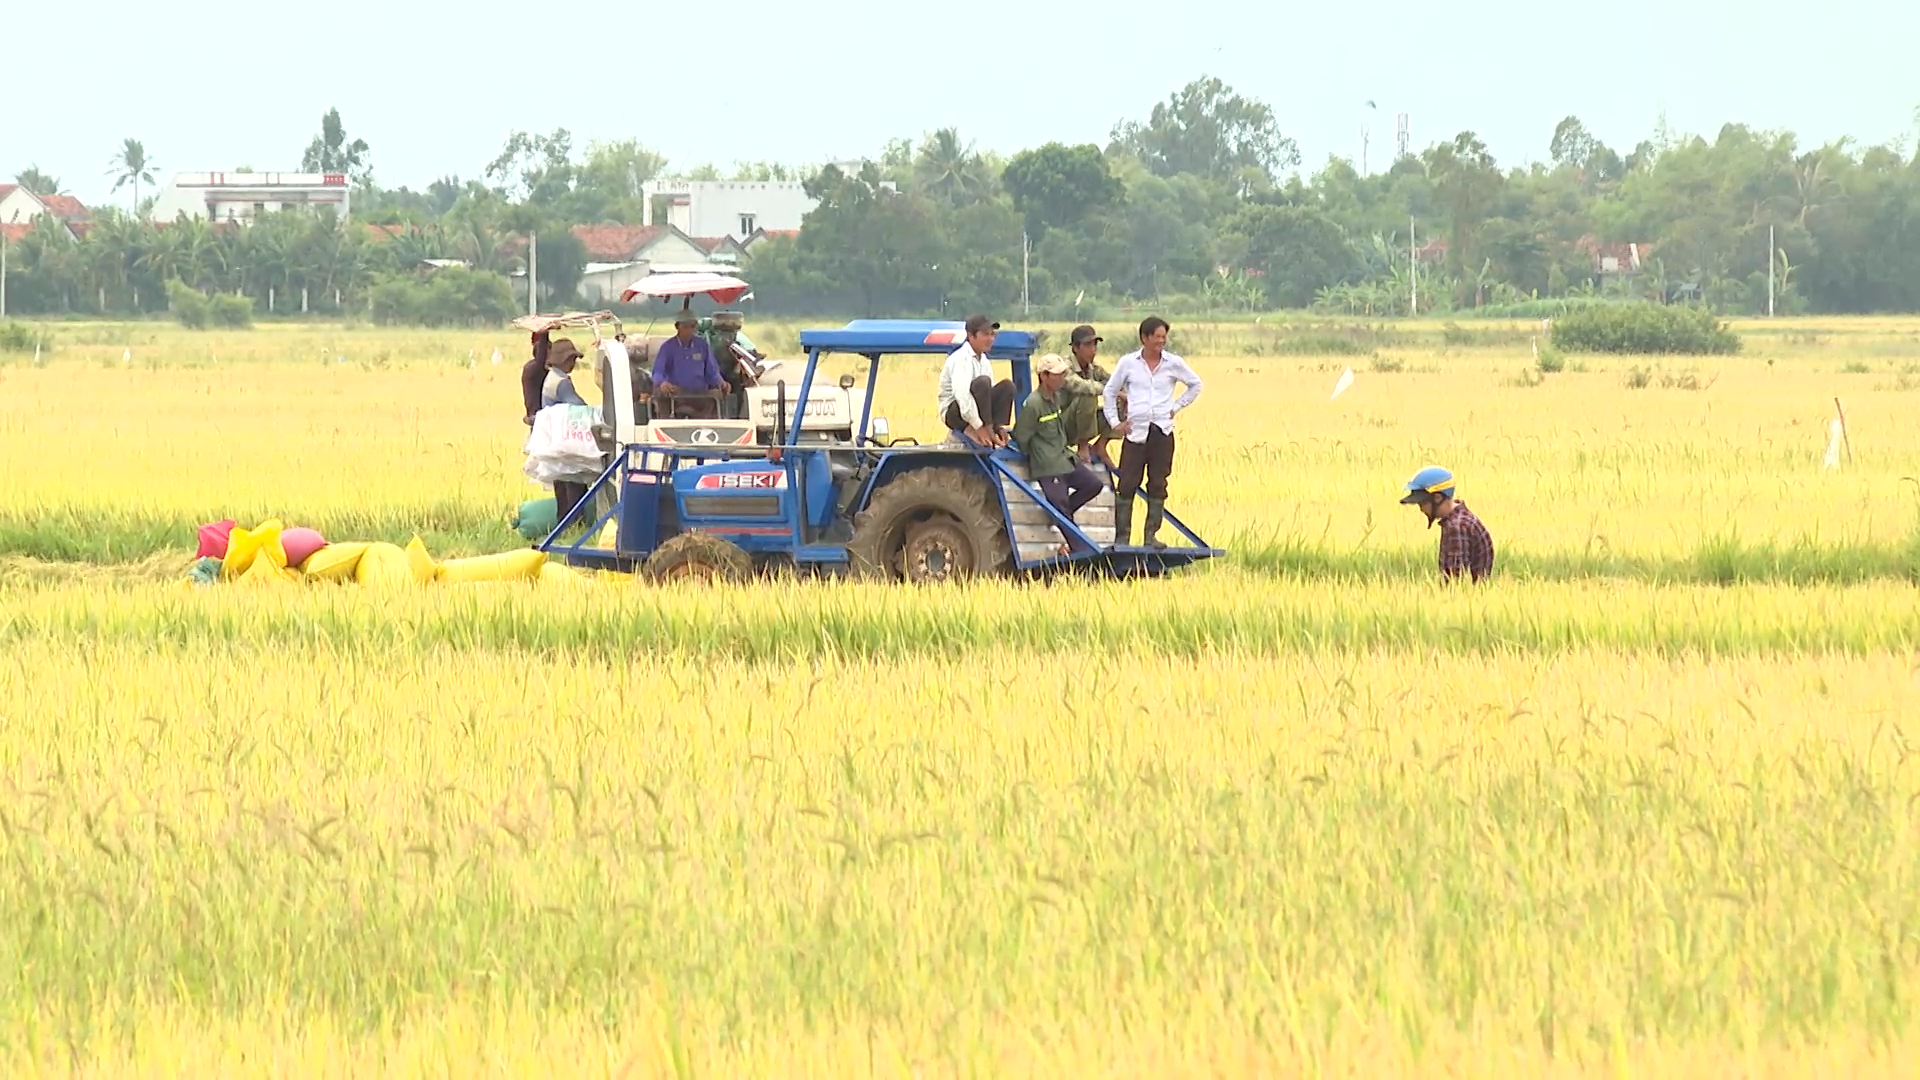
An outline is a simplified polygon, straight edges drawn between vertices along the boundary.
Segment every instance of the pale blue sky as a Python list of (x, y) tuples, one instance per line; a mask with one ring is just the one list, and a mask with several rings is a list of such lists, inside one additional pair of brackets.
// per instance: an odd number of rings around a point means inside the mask
[[(1397, 0), (1306, 5), (1238, 0), (1191, 6), (1130, 0), (1074, 5), (1032, 0), (977, 0), (947, 5), (847, 0), (670, 5), (480, 0), (429, 5), (397, 1), (211, 7), (174, 0), (97, 0), (80, 25), (56, 19), (46, 36), (10, 43), (0, 124), (0, 176), (37, 163), (91, 204), (107, 199), (106, 163), (124, 136), (140, 137), (163, 171), (236, 168), (294, 169), (324, 110), (337, 104), (351, 134), (368, 140), (379, 181), (418, 188), (444, 172), (475, 178), (512, 129), (570, 128), (581, 148), (592, 138), (638, 137), (683, 165), (744, 159), (817, 161), (876, 153), (886, 139), (952, 124), (983, 147), (1009, 151), (1051, 140), (1103, 142), (1116, 119), (1139, 116), (1191, 78), (1210, 73), (1272, 105), (1312, 171), (1331, 153), (1358, 158), (1360, 124), (1371, 122), (1374, 169), (1391, 159), (1395, 112), (1408, 112), (1415, 149), (1466, 128), (1479, 132), (1503, 165), (1544, 158), (1553, 124), (1571, 112), (1622, 153), (1652, 132), (1662, 107), (1673, 131), (1711, 135), (1726, 120), (1796, 130), (1808, 144), (1848, 134), (1872, 143), (1912, 135), (1920, 88), (1912, 57), (1920, 42), (1920, 4), (1835, 0), (1812, 6), (1702, 0), (1627, 0), (1500, 10)], [(665, 103), (692, 98), (714, 102), (701, 108)], [(737, 47), (723, 63), (714, 45)]]

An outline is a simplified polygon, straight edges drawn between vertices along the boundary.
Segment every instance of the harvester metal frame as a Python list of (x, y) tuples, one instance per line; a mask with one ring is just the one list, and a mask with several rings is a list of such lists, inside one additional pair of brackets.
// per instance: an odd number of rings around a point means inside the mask
[[(915, 536), (924, 540), (928, 552), (962, 549), (990, 571), (960, 569), (955, 576), (1007, 571), (1028, 576), (1075, 570), (1116, 577), (1153, 576), (1223, 554), (1169, 512), (1164, 522), (1192, 546), (1104, 545), (1050, 504), (1035, 484), (1022, 476), (1026, 458), (1014, 445), (993, 451), (958, 437), (933, 445), (877, 437), (869, 430), (880, 361), (884, 355), (947, 356), (965, 341), (961, 322), (858, 319), (841, 328), (802, 331), (807, 363), (789, 421), (783, 407), (774, 445), (697, 446), (620, 442), (610, 463), (575, 506), (537, 546), (571, 564), (624, 571), (637, 570), (677, 537), (698, 532), (723, 539), (757, 563), (828, 572), (859, 570), (919, 580), (949, 573), (914, 573), (904, 549), (895, 568), (890, 535), (898, 526), (903, 550)], [(827, 445), (799, 441), (804, 412), (822, 359), (835, 353), (859, 355), (868, 361), (866, 392), (852, 443)], [(997, 521), (975, 512), (975, 531), (968, 536), (964, 522), (946, 531), (966, 543), (939, 548), (941, 521), (903, 511), (876, 523), (868, 513), (891, 485), (929, 468), (942, 471), (919, 478), (921, 488), (947, 482), (933, 493), (997, 515)], [(1018, 402), (1030, 393), (1037, 334), (1019, 330), (1001, 330), (988, 359), (1008, 361)], [(1033, 521), (1016, 521), (1016, 510), (1041, 507), (1053, 542), (1041, 544)], [(599, 495), (610, 488), (617, 494), (609, 509), (592, 512)], [(571, 543), (560, 543), (562, 533), (584, 522), (585, 532)], [(994, 492), (990, 504), (966, 475), (976, 475)], [(1072, 553), (1059, 554), (1056, 528), (1072, 539)], [(996, 538), (1001, 529), (1006, 549), (984, 550)], [(631, 430), (616, 417), (604, 418), (615, 431)], [(599, 542), (610, 523), (615, 531), (610, 545)], [(602, 393), (605, 400), (622, 401), (620, 393)], [(785, 402), (785, 380), (776, 384)]]

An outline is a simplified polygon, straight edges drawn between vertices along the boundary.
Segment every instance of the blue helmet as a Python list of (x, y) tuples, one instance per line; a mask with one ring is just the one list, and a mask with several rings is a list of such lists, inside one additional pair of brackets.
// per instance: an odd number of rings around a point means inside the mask
[(1451, 498), (1455, 493), (1455, 483), (1453, 474), (1445, 468), (1435, 466), (1422, 469), (1405, 484), (1408, 494), (1400, 500), (1402, 504), (1422, 504), (1433, 494)]

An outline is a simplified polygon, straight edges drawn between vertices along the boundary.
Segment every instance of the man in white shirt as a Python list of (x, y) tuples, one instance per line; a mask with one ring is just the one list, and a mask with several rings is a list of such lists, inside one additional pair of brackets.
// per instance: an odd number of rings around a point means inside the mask
[[(1115, 546), (1129, 543), (1133, 500), (1145, 476), (1147, 512), (1142, 543), (1155, 549), (1167, 546), (1155, 534), (1164, 520), (1164, 505), (1174, 454), (1174, 417), (1197, 399), (1202, 390), (1202, 381), (1179, 355), (1164, 351), (1170, 324), (1156, 315), (1143, 320), (1138, 329), (1141, 348), (1121, 358), (1103, 390), (1103, 412), (1116, 434), (1123, 435), (1115, 508)], [(1118, 413), (1118, 397), (1125, 395), (1129, 414), (1123, 422)], [(1186, 391), (1175, 398), (1174, 384), (1183, 384)]]
[(1015, 389), (1010, 378), (994, 382), (988, 358), (999, 324), (982, 315), (973, 315), (965, 323), (966, 342), (948, 357), (940, 376), (937, 405), (948, 431), (963, 433), (982, 447), (1002, 448), (1010, 440), (1006, 428), (1012, 423)]

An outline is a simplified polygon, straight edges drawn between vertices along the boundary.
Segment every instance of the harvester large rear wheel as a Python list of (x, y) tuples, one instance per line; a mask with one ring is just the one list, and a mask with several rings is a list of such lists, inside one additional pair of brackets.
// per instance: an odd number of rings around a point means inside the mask
[(863, 576), (918, 583), (1004, 575), (1012, 570), (1012, 550), (998, 502), (988, 481), (976, 472), (952, 467), (930, 467), (902, 474), (882, 486), (856, 519), (848, 553), (855, 572)]
[(669, 538), (651, 554), (644, 565), (643, 574), (652, 581), (664, 583), (692, 580), (709, 582), (736, 581), (746, 578), (752, 571), (752, 558), (737, 545), (714, 535), (698, 532), (684, 532)]

